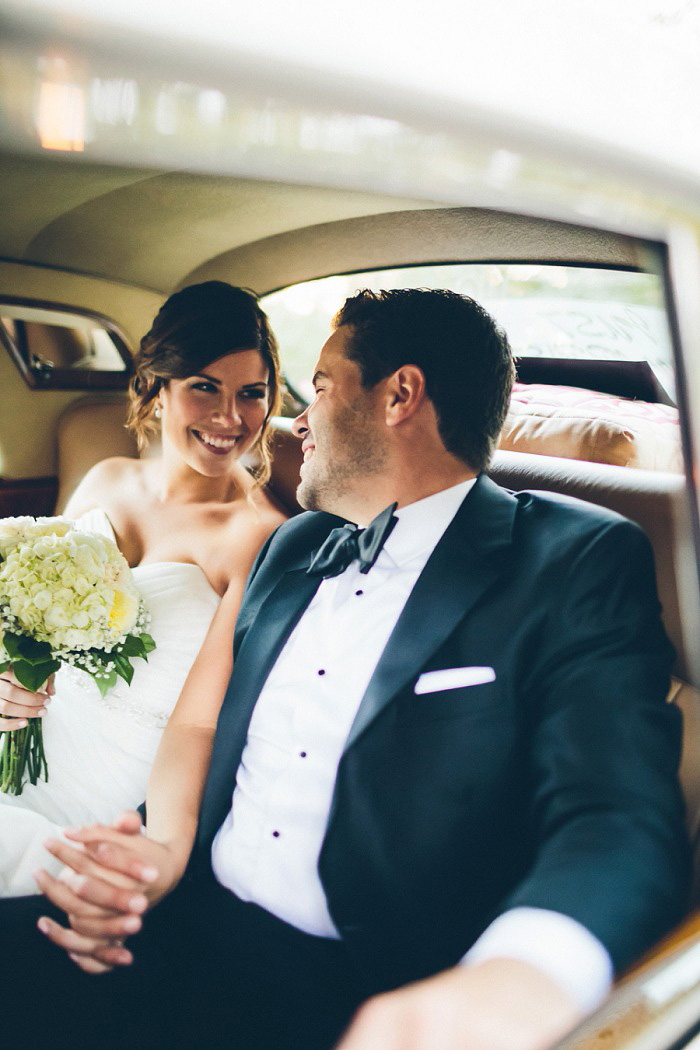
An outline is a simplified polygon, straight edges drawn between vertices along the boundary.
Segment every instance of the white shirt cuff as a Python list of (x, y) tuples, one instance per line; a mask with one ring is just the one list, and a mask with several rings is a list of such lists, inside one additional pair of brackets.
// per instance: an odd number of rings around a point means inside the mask
[(557, 982), (584, 1011), (589, 1012), (595, 1009), (607, 995), (612, 984), (613, 968), (609, 953), (593, 934), (577, 921), (563, 914), (543, 909), (520, 907), (506, 912), (497, 918), (484, 932), (461, 961), (465, 964), (477, 964), (496, 957), (514, 958), (529, 963)]

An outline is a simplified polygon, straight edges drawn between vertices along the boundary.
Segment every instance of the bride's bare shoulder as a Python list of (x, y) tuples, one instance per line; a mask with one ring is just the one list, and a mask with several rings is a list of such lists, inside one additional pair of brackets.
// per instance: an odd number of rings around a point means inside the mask
[(268, 538), (289, 516), (281, 505), (272, 498), (263, 490), (259, 489), (249, 492), (247, 497), (236, 502), (235, 507), (230, 508), (226, 533), (230, 554), (236, 562), (241, 562), (249, 569), (258, 552)]
[(260, 522), (261, 529), (268, 535), (287, 520), (290, 516), (288, 512), (269, 490), (262, 488), (255, 490), (253, 499), (256, 515)]
[(121, 502), (131, 494), (135, 494), (139, 487), (143, 485), (144, 473), (144, 465), (142, 461), (127, 457), (111, 457), (96, 464), (87, 472), (69, 499), (65, 512), (67, 517), (76, 517), (96, 507), (100, 507), (106, 510), (117, 502)]

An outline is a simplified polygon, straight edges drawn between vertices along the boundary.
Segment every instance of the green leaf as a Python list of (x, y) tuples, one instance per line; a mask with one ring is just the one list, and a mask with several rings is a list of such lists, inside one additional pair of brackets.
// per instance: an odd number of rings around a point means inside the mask
[(112, 660), (112, 655), (101, 650), (91, 649), (89, 651), (89, 655), (94, 663), (98, 664), (101, 668), (106, 668), (107, 664)]
[(22, 686), (33, 692), (37, 692), (50, 676), (60, 669), (61, 663), (52, 659), (43, 663), (32, 663), (21, 660), (13, 660), (12, 668), (15, 676)]
[(128, 658), (123, 655), (125, 654), (112, 653), (112, 657), (116, 666), (115, 668), (116, 674), (123, 678), (129, 685), (133, 679), (134, 670)]
[(13, 634), (9, 632), (5, 632), (3, 638), (3, 644), (10, 658), (19, 658), (20, 656), (19, 648), (20, 636)]
[(31, 664), (43, 664), (52, 660), (52, 653), (51, 646), (46, 642), (37, 641), (31, 637), (6, 632), (3, 637), (3, 644), (13, 663), (18, 660)]
[(142, 633), (139, 637), (143, 645), (145, 650), (145, 654), (152, 652), (156, 647), (156, 643), (152, 636), (146, 633)]
[(117, 680), (117, 675), (115, 670), (108, 673), (107, 677), (101, 677), (97, 678), (92, 676), (99, 690), (102, 697), (106, 695), (107, 691), (115, 685)]
[(120, 645), (121, 655), (127, 657), (141, 656), (143, 648), (139, 636), (128, 635)]
[(121, 645), (121, 651), (120, 655), (127, 657), (141, 657), (146, 658), (147, 654), (155, 649), (155, 643), (153, 639), (150, 635), (144, 633), (140, 635), (128, 635)]

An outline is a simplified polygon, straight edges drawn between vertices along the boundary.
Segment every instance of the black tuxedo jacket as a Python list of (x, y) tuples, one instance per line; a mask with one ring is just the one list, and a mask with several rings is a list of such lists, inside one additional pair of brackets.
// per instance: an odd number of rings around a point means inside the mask
[[(466, 498), (416, 584), (365, 692), (340, 763), (318, 868), (331, 914), (343, 939), (380, 988), (428, 975), (455, 963), (496, 915), (516, 905), (548, 908), (574, 917), (604, 943), (618, 968), (628, 964), (679, 918), (686, 904), (688, 857), (681, 797), (676, 778), (680, 734), (679, 713), (665, 702), (673, 653), (661, 625), (650, 546), (639, 528), (616, 514), (567, 498), (524, 492), (511, 494), (481, 476)], [(198, 834), (199, 863), (209, 864), (212, 839), (228, 812), (251, 713), (270, 669), (320, 583), (305, 572), (313, 554), (338, 519), (323, 513), (306, 513), (286, 523), (271, 538), (252, 571), (236, 628), (234, 671), (220, 717)], [(495, 669), (494, 682), (417, 696), (413, 688), (423, 671), (483, 665)]]

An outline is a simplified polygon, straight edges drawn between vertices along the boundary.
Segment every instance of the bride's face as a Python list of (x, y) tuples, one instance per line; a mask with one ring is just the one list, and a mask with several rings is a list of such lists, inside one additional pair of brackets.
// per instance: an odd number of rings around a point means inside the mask
[(170, 380), (160, 393), (159, 402), (162, 412), (162, 441), (174, 448), (193, 469), (206, 476), (217, 476), (226, 472), (230, 465), (254, 445), (261, 432), (269, 406), (268, 371), (258, 350), (250, 349), (227, 354), (208, 365), (199, 373), (186, 378)]

